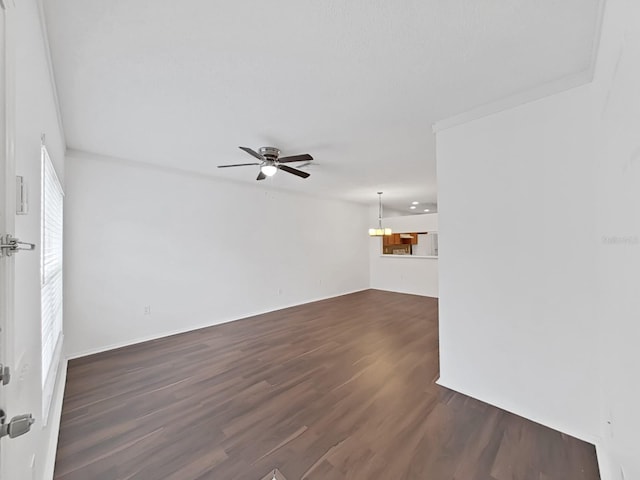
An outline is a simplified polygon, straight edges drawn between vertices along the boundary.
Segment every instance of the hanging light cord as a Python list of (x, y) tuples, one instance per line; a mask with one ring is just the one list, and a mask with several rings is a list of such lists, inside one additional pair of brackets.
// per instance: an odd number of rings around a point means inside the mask
[(383, 192), (377, 192), (379, 196), (379, 201), (378, 224), (378, 228), (369, 228), (369, 236), (380, 236), (391, 235), (392, 233), (391, 228), (382, 228), (382, 222), (383, 210), (381, 196)]

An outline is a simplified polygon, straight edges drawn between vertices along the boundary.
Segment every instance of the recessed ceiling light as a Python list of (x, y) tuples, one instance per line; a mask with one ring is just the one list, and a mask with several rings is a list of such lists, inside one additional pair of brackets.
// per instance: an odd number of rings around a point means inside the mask
[(413, 200), (412, 205), (417, 205), (420, 203), (416, 201), (414, 201)]
[(412, 209), (416, 209), (416, 206), (411, 206), (408, 208)]
[(428, 209), (424, 209), (424, 212), (428, 212), (431, 210)]

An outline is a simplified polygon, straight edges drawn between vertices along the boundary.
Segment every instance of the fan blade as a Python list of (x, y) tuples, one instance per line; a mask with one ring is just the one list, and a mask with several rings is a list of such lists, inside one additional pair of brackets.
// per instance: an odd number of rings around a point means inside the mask
[(265, 160), (265, 158), (261, 155), (253, 150), (253, 149), (246, 147), (239, 147), (239, 148), (247, 153), (248, 153), (256, 158), (261, 160)]
[(286, 172), (296, 175), (303, 178), (306, 178), (310, 176), (310, 174), (306, 172), (284, 165), (278, 165), (278, 168), (285, 171)]
[(278, 159), (279, 163), (287, 163), (294, 162), (309, 161), (314, 160), (312, 156), (308, 154), (303, 154), (301, 155), (289, 156), (280, 158)]
[(267, 177), (261, 170), (256, 180), (258, 180), (258, 181), (266, 179)]
[(242, 164), (238, 164), (224, 165), (219, 165), (218, 168), (238, 167), (241, 166), (250, 166), (261, 165), (261, 163), (246, 163)]

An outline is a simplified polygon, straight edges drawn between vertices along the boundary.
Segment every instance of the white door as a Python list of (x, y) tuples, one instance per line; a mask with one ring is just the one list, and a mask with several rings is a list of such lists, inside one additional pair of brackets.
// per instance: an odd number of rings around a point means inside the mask
[[(6, 12), (4, 2), (1, 2), (0, 9), (0, 235), (4, 235), (16, 220), (8, 213), (8, 197), (7, 180), (11, 172), (7, 171), (10, 167), (7, 157), (8, 151), (7, 147), (6, 96), (7, 77), (6, 58)], [(0, 259), (0, 364), (7, 365), (9, 361), (8, 354), (8, 334), (7, 330), (13, 311), (13, 306), (11, 301), (13, 293), (13, 270), (14, 266), (12, 258), (2, 255)], [(0, 408), (6, 414), (6, 401), (7, 395), (6, 391), (9, 385), (3, 386), (0, 381)], [(2, 441), (0, 441), (0, 478), (4, 478), (3, 471), (3, 456)]]
[[(14, 54), (12, 28), (13, 0), (0, 0), (0, 239), (2, 244), (8, 244), (7, 235), (15, 233), (16, 197), (16, 183), (14, 150), (15, 128), (15, 107)], [(10, 369), (14, 364), (13, 331), (15, 276), (15, 254), (2, 247), (0, 253), (0, 364)], [(6, 443), (10, 438), (28, 431), (33, 420), (27, 416), (19, 417), (15, 411), (17, 398), (15, 382), (7, 381), (9, 377), (3, 369), (0, 374), (0, 408), (4, 416), (4, 423), (0, 428), (0, 478), (5, 479), (7, 464), (5, 456), (7, 452)], [(14, 420), (9, 429), (10, 419)]]

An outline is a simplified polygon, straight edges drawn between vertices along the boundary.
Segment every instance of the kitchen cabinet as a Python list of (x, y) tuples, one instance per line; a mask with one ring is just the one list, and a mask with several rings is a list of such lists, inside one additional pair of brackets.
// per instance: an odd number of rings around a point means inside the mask
[(423, 258), (438, 257), (438, 236), (437, 232), (412, 232), (410, 233), (397, 233), (382, 237), (382, 241), (381, 250), (383, 255), (408, 255)]
[(417, 243), (417, 233), (410, 233), (406, 234), (402, 234), (401, 241), (402, 244), (407, 244), (416, 245)]
[(402, 245), (416, 245), (418, 242), (418, 237), (417, 233), (394, 233), (394, 234), (382, 237), (382, 242), (383, 246)]
[(383, 246), (388, 246), (400, 244), (399, 234), (394, 234), (390, 235), (386, 235), (382, 237), (383, 242)]

